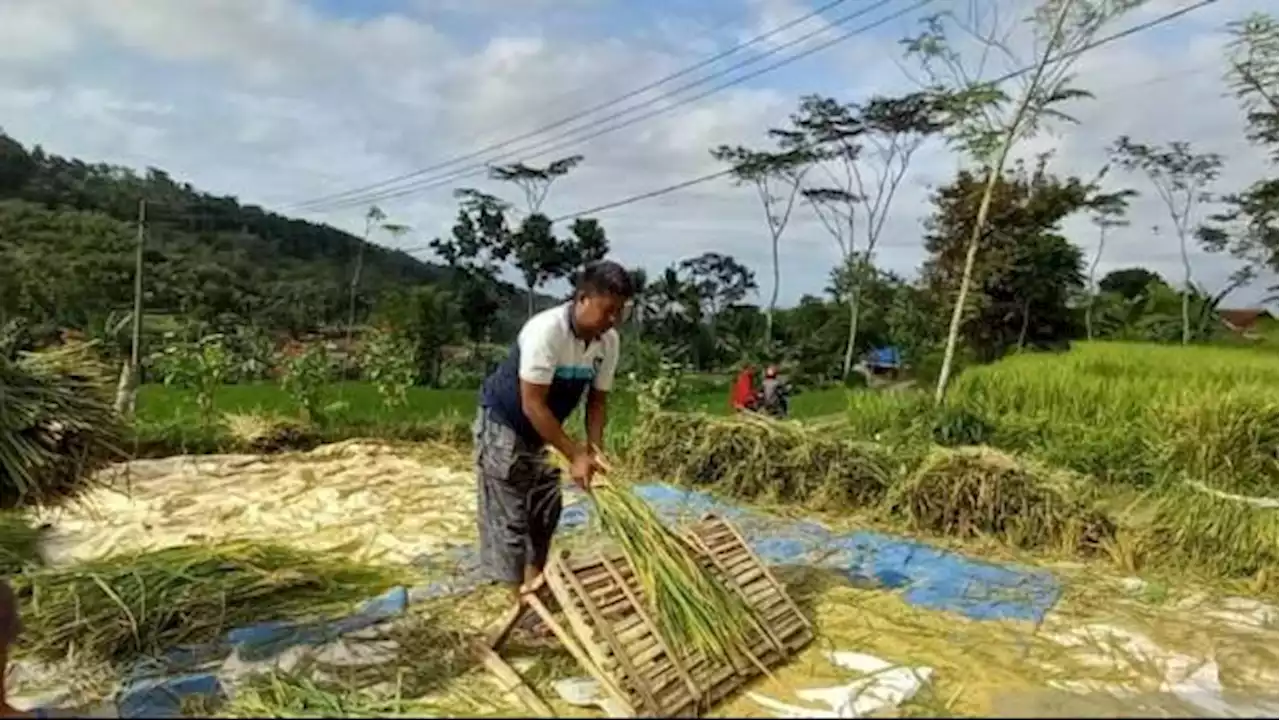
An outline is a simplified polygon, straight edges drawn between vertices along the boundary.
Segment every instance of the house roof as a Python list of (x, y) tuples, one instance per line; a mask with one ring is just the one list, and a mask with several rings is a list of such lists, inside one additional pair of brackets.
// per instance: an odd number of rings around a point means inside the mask
[(1265, 317), (1272, 317), (1271, 313), (1265, 309), (1252, 308), (1250, 309), (1223, 309), (1218, 311), (1220, 318), (1233, 327), (1240, 329), (1250, 329), (1261, 319)]

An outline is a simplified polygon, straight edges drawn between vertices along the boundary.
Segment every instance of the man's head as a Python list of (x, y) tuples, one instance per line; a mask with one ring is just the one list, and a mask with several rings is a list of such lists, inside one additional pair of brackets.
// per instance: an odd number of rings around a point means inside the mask
[(765, 374), (766, 378), (776, 378), (777, 374), (777, 370), (776, 366), (771, 365), (766, 368)]
[(587, 265), (579, 275), (576, 283), (574, 301), (574, 324), (578, 335), (593, 340), (616, 326), (621, 321), (626, 304), (634, 295), (634, 285), (630, 273), (617, 263), (605, 259)]

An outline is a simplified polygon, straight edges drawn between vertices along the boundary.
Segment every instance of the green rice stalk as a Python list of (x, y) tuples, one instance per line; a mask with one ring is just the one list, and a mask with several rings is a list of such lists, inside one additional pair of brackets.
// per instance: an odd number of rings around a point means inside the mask
[(178, 645), (214, 642), (226, 630), (255, 622), (312, 617), (347, 606), (395, 584), (394, 572), (275, 546), (236, 542), (206, 547), (185, 546), (38, 571), (13, 578), (23, 608), (24, 642), (36, 656), (53, 662), (73, 654), (118, 664), (140, 655), (154, 655)]
[(731, 663), (737, 658), (745, 658), (768, 673), (751, 651), (751, 636), (761, 636), (762, 623), (752, 608), (744, 600), (698, 560), (698, 554), (687, 542), (665, 526), (651, 508), (625, 484), (610, 482), (596, 485), (592, 493), (599, 528), (618, 545), (633, 568), (649, 605), (654, 612), (656, 625), (670, 648), (678, 652), (686, 649)]
[(73, 345), (51, 352), (28, 354), (17, 360), (0, 355), (0, 509), (53, 505), (85, 492), (95, 484), (95, 472), (108, 463), (122, 457), (123, 422), (112, 407), (112, 382), (104, 367), (91, 359), (87, 345)]

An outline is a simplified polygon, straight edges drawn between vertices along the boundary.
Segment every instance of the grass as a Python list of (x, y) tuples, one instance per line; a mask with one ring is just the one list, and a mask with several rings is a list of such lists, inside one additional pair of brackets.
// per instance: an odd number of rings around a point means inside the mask
[[(134, 442), (128, 449), (136, 456), (213, 453), (227, 450), (266, 451), (281, 449), (306, 449), (321, 443), (360, 437), (373, 437), (411, 441), (440, 440), (468, 443), (479, 391), (411, 388), (405, 406), (386, 408), (372, 383), (341, 382), (327, 386), (321, 403), (333, 408), (323, 423), (296, 433), (286, 442), (245, 442), (230, 424), (246, 424), (247, 417), (262, 417), (288, 421), (299, 416), (296, 404), (278, 385), (263, 383), (223, 386), (215, 397), (215, 412), (220, 420), (211, 427), (203, 427), (193, 391), (151, 384), (140, 388)], [(622, 450), (636, 421), (636, 405), (633, 396), (624, 391), (614, 393), (610, 406), (609, 446)], [(801, 394), (793, 398), (792, 414), (797, 417), (813, 417), (840, 412), (846, 403), (844, 390), (838, 388)], [(682, 400), (679, 408), (717, 414), (728, 413), (727, 388), (699, 391)], [(581, 426), (577, 415), (569, 421)]]

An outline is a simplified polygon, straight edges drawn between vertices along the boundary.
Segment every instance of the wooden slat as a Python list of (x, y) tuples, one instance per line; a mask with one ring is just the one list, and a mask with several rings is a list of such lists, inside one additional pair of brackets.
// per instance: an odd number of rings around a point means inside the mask
[[(660, 713), (661, 709), (644, 679), (640, 676), (627, 651), (614, 632), (613, 625), (606, 620), (592, 601), (588, 597), (585, 603), (586, 609), (597, 629), (604, 637), (618, 661), (623, 673), (632, 680), (631, 684), (640, 698), (645, 708), (654, 713)], [(570, 572), (565, 578), (570, 586), (578, 590), (581, 595), (586, 595), (576, 576)], [(633, 605), (633, 612), (644, 615), (644, 608)]]
[[(695, 717), (772, 666), (781, 663), (813, 639), (812, 626), (733, 525), (711, 514), (681, 535), (701, 566), (745, 600), (754, 612), (754, 626), (745, 637), (752, 663), (729, 662), (692, 650), (677, 651), (666, 643), (654, 618), (649, 614), (642, 585), (626, 557), (616, 550), (598, 551), (575, 558), (564, 552), (552, 559), (544, 576), (570, 627), (561, 626), (543, 603), (532, 597), (529, 604), (577, 661), (631, 717), (640, 709), (646, 716)], [(511, 687), (510, 674), (502, 683)]]

